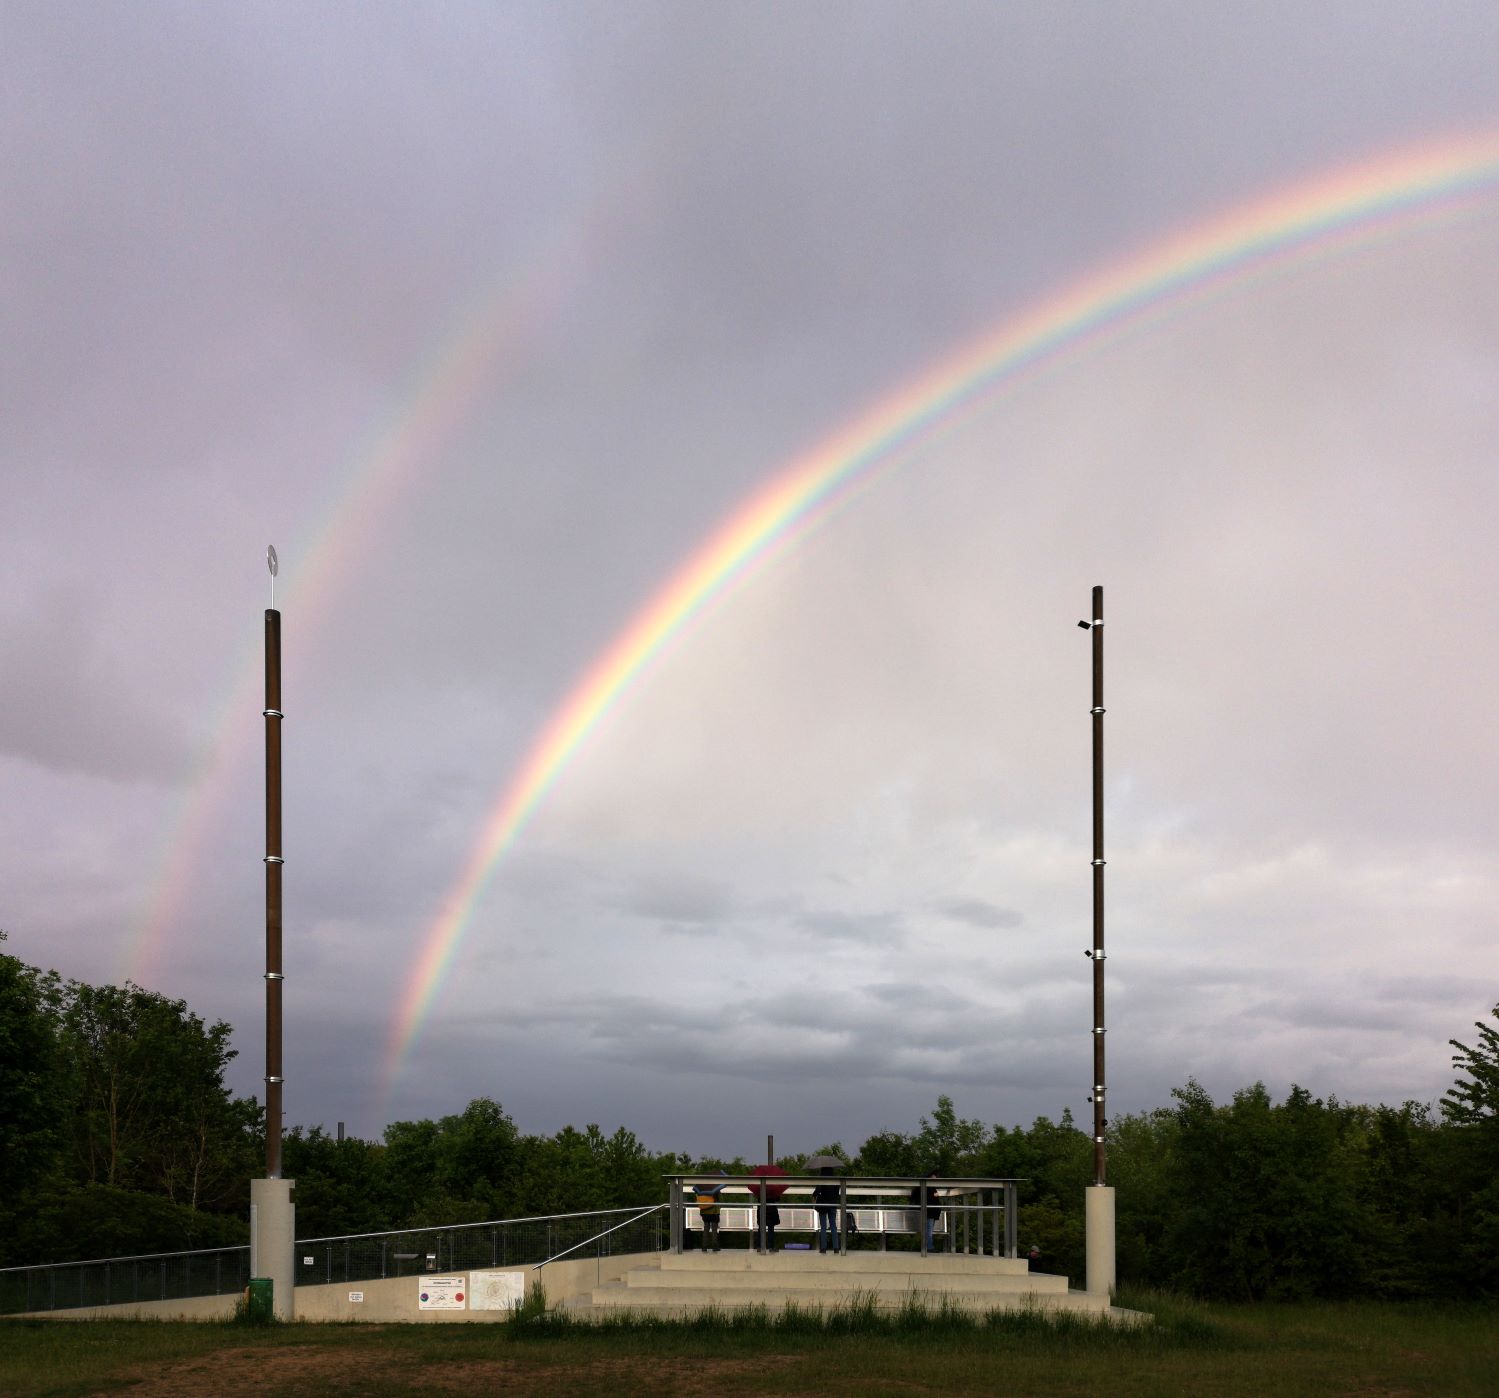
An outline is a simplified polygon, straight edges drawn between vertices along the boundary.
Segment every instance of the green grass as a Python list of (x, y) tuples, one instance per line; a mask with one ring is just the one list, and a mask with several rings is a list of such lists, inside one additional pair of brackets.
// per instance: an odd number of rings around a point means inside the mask
[(229, 1324), (0, 1321), (0, 1392), (22, 1396), (125, 1392), (144, 1383), (177, 1383), (166, 1392), (232, 1394), (253, 1380), (278, 1393), (394, 1394), (472, 1391), (656, 1393), (1017, 1393), (1029, 1395), (1396, 1395), (1491, 1395), (1499, 1393), (1499, 1310), (1492, 1306), (1357, 1303), (1241, 1306), (1208, 1305), (1157, 1294), (1121, 1295), (1121, 1304), (1154, 1313), (1155, 1323), (1134, 1327), (1105, 1326), (1075, 1315), (1012, 1314), (976, 1320), (942, 1307), (881, 1313), (864, 1297), (826, 1314), (795, 1310), (704, 1315), (687, 1322), (628, 1319), (595, 1327), (532, 1312), (515, 1325), (300, 1325), (251, 1328)]

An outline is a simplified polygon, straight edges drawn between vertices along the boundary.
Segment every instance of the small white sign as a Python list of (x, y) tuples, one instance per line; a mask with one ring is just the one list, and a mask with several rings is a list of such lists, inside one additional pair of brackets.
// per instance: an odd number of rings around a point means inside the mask
[(524, 1298), (526, 1286), (526, 1272), (522, 1270), (487, 1270), (470, 1273), (470, 1307), (475, 1310), (514, 1310), (520, 1306)]
[(447, 1277), (432, 1276), (417, 1279), (419, 1295), (419, 1309), (466, 1309), (466, 1285), (464, 1276), (451, 1276)]
[(349, 1301), (352, 1303), (362, 1303), (364, 1300), (364, 1293), (361, 1291), (351, 1291), (349, 1294)]
[(310, 1255), (304, 1255), (303, 1260), (303, 1265), (310, 1267), (315, 1265), (315, 1258)]

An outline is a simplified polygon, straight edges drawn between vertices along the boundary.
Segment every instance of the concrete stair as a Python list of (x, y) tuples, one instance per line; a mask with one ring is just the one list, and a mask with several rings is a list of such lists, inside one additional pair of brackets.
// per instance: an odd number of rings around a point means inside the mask
[(1026, 1260), (980, 1256), (857, 1251), (844, 1256), (797, 1251), (765, 1254), (737, 1250), (714, 1253), (660, 1254), (629, 1270), (623, 1277), (563, 1302), (561, 1308), (579, 1318), (594, 1319), (622, 1313), (687, 1319), (712, 1306), (725, 1311), (761, 1306), (776, 1314), (789, 1303), (805, 1309), (826, 1309), (868, 1299), (881, 1309), (898, 1310), (915, 1297), (934, 1308), (947, 1303), (978, 1314), (1001, 1309), (1065, 1310), (1106, 1315), (1110, 1310), (1108, 1297), (1069, 1290), (1064, 1276), (1028, 1272)]

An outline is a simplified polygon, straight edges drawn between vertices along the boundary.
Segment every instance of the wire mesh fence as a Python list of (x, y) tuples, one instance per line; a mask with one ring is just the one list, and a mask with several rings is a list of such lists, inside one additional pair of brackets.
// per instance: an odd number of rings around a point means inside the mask
[[(535, 1265), (571, 1248), (574, 1258), (663, 1250), (667, 1245), (665, 1218), (661, 1208), (631, 1220), (640, 1208), (604, 1210), (371, 1234), (302, 1239), (295, 1243), (296, 1283), (302, 1285), (353, 1282), (430, 1273)], [(103, 1259), (0, 1269), (0, 1314), (16, 1314), (241, 1293), (251, 1277), (249, 1246), (230, 1248)]]
[(458, 1226), (299, 1241), (296, 1245), (296, 1278), (298, 1285), (367, 1280), (420, 1274), (535, 1265), (594, 1238), (588, 1249), (572, 1255), (599, 1256), (664, 1249), (666, 1243), (664, 1213), (660, 1209), (602, 1236), (596, 1236), (641, 1209), (619, 1209), (489, 1222)]
[(0, 1315), (240, 1293), (250, 1280), (250, 1248), (239, 1247), (0, 1269)]

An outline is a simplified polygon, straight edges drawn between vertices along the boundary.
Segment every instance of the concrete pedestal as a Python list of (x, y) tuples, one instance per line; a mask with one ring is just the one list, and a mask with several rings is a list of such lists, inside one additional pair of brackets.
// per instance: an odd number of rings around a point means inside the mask
[(1115, 1207), (1114, 1188), (1107, 1186), (1092, 1186), (1085, 1189), (1086, 1291), (1092, 1294), (1111, 1294), (1115, 1285)]
[(275, 1319), (286, 1321), (294, 1320), (295, 1264), (295, 1206), (293, 1202), (294, 1181), (281, 1178), (251, 1179), (251, 1276), (270, 1278), (274, 1283), (273, 1303)]

